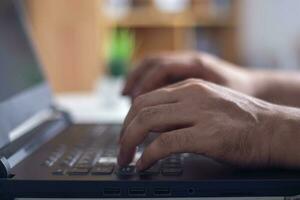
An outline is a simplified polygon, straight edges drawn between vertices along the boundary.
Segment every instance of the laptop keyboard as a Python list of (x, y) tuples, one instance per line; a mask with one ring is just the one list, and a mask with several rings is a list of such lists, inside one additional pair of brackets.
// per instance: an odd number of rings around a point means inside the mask
[[(93, 128), (91, 138), (85, 139), (71, 148), (67, 148), (65, 145), (61, 145), (41, 164), (50, 168), (51, 168), (53, 176), (62, 176), (66, 175), (71, 176), (105, 176), (115, 174), (120, 177), (129, 177), (137, 175), (140, 176), (152, 176), (156, 175), (171, 176), (180, 176), (183, 172), (181, 155), (173, 155), (165, 159), (159, 161), (154, 165), (143, 171), (137, 171), (135, 167), (134, 163), (124, 167), (119, 167), (117, 164), (117, 157), (118, 151), (117, 138), (115, 134), (111, 134), (113, 137), (106, 137), (106, 141), (99, 135), (113, 131), (101, 126)], [(135, 161), (140, 157), (142, 151), (138, 151)], [(119, 133), (118, 125), (116, 131)], [(110, 146), (105, 147), (105, 143)], [(98, 146), (102, 147), (100, 151)]]

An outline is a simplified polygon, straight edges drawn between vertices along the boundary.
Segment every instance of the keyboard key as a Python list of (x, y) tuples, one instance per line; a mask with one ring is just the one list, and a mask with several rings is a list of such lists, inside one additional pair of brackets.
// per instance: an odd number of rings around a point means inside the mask
[(180, 157), (172, 157), (170, 158), (166, 158), (168, 159), (164, 160), (164, 163), (175, 163), (173, 164), (181, 163), (181, 161)]
[(87, 175), (89, 173), (89, 169), (79, 168), (74, 168), (68, 171), (69, 176), (70, 175)]
[(113, 163), (117, 163), (117, 158), (114, 156), (107, 156), (109, 157), (105, 156), (101, 156), (101, 157), (98, 161), (97, 163), (100, 164)]
[(89, 165), (87, 164), (92, 164), (93, 160), (84, 159), (80, 159), (78, 162), (78, 164), (84, 164)]
[(135, 167), (131, 165), (123, 167), (121, 167), (119, 168), (117, 174), (120, 176), (131, 176), (135, 175), (136, 171), (135, 172)]
[(50, 167), (54, 164), (53, 163), (51, 160), (47, 160), (42, 164), (49, 167)]
[(112, 173), (114, 169), (114, 164), (100, 164), (96, 166), (92, 169), (91, 174), (94, 175), (108, 175), (112, 174)]
[(162, 168), (181, 168), (182, 167), (181, 163), (163, 163), (162, 166)]
[(105, 157), (116, 157), (117, 153), (118, 155), (117, 151), (117, 147), (110, 149), (108, 149), (104, 152), (102, 156)]
[(89, 169), (93, 167), (92, 164), (87, 164), (79, 163), (75, 165), (75, 168), (78, 168)]
[(177, 176), (181, 175), (183, 171), (182, 168), (163, 168), (162, 171), (162, 175), (167, 176)]
[(80, 156), (81, 156), (82, 152), (78, 150), (75, 151), (70, 153), (71, 154), (66, 155), (66, 156), (61, 163), (61, 166), (66, 166), (71, 167), (76, 163)]
[(54, 175), (64, 175), (64, 169), (58, 168), (60, 169), (57, 169), (51, 173)]
[(158, 175), (160, 172), (160, 166), (157, 164), (145, 170), (139, 172), (139, 175), (142, 176)]
[(58, 160), (59, 159), (62, 157), (65, 151), (65, 146), (61, 146), (63, 145), (59, 146), (56, 150), (51, 153), (46, 161), (41, 164), (44, 166), (52, 167)]

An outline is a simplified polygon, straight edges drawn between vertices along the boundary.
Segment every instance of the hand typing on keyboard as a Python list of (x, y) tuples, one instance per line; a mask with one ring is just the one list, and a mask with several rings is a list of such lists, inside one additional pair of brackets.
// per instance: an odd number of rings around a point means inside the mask
[(201, 154), (213, 158), (217, 160), (244, 167), (265, 167), (270, 166), (274, 163), (279, 163), (281, 160), (275, 160), (277, 149), (273, 147), (270, 139), (272, 134), (268, 127), (275, 124), (274, 122), (276, 118), (282, 118), (282, 114), (277, 110), (280, 110), (277, 105), (266, 102), (229, 89), (206, 81), (194, 79), (189, 79), (139, 96), (135, 99), (131, 108), (124, 122), (123, 129), (120, 139), (120, 152), (118, 158), (118, 163), (122, 166), (129, 164), (132, 160), (137, 146), (142, 143), (149, 133), (153, 131), (161, 133), (154, 141), (145, 148), (143, 154), (136, 164), (139, 171), (147, 168), (155, 162), (172, 154), (185, 152)]

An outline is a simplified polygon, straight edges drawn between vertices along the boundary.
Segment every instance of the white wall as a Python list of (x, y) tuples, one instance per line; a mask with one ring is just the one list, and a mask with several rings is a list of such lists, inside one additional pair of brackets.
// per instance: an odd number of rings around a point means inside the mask
[(241, 0), (240, 28), (241, 33), (240, 37), (242, 46), (242, 53), (246, 60), (247, 64), (255, 66), (291, 69), (300, 69), (300, 0)]

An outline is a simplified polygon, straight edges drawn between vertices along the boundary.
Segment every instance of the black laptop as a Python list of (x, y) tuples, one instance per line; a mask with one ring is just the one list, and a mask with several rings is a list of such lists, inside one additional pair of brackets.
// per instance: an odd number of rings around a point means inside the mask
[[(131, 198), (140, 197), (196, 197), (253, 196), (294, 196), (300, 194), (300, 171), (284, 171), (279, 169), (255, 171), (246, 171), (222, 164), (198, 155), (188, 154), (173, 155), (158, 162), (148, 170), (137, 172), (134, 166), (134, 162), (129, 166), (121, 168), (117, 166), (116, 159), (118, 151), (117, 141), (121, 126), (117, 124), (74, 124), (68, 113), (57, 110), (51, 99), (51, 91), (42, 71), (29, 36), (29, 29), (26, 23), (22, 1), (0, 0), (0, 7), (0, 199), (27, 198), (31, 197), (42, 198), (62, 197), (67, 198), (116, 198), (127, 197)], [(137, 158), (143, 148), (143, 144), (137, 154)]]

